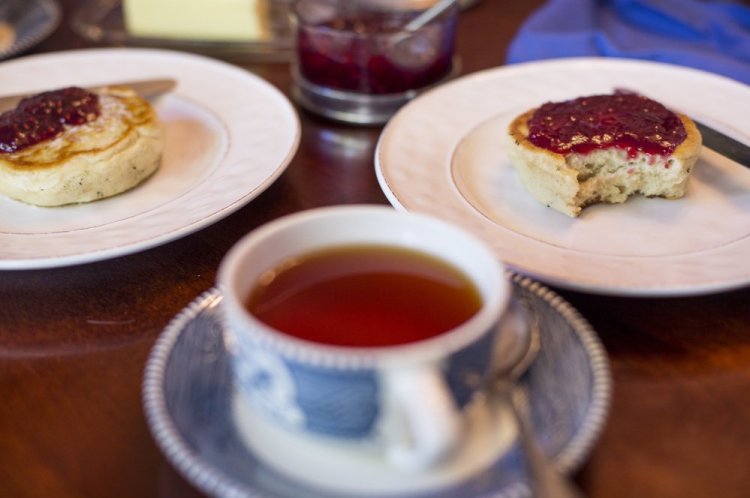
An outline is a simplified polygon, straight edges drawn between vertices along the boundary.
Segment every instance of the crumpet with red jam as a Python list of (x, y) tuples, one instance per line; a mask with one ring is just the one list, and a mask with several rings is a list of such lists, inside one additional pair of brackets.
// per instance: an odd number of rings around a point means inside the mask
[(91, 92), (75, 86), (37, 94), (21, 101), (16, 108), (0, 115), (0, 193), (26, 203), (42, 206), (56, 206), (94, 201), (115, 195), (135, 187), (151, 175), (159, 167), (164, 147), (164, 130), (151, 104), (127, 87), (110, 87)]
[(584, 207), (597, 203), (623, 203), (632, 195), (640, 194), (647, 197), (680, 198), (685, 194), (689, 176), (700, 154), (702, 138), (693, 121), (687, 116), (670, 110), (660, 103), (635, 93), (617, 93), (582, 97), (562, 102), (550, 102), (517, 116), (508, 128), (508, 154), (523, 185), (537, 201), (571, 217), (577, 217)]

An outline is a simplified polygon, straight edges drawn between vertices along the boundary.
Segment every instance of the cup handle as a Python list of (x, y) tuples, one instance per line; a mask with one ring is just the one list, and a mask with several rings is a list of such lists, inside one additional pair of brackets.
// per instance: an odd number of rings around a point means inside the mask
[(436, 366), (399, 369), (384, 374), (396, 409), (402, 414), (405, 424), (405, 436), (395, 441), (392, 441), (386, 451), (388, 460), (396, 467), (411, 471), (423, 470), (435, 464), (456, 446), (463, 431), (463, 423), (461, 415), (442, 374)]

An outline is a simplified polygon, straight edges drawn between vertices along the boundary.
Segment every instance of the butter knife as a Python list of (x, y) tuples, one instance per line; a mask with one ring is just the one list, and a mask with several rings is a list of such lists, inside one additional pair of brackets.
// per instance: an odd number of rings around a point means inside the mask
[(705, 124), (693, 119), (702, 136), (704, 146), (746, 167), (750, 168), (750, 146), (740, 142), (716, 130)]
[[(87, 90), (94, 91), (108, 87), (121, 86), (125, 86), (129, 87), (142, 97), (148, 100), (155, 98), (174, 89), (177, 83), (174, 79), (158, 79), (131, 81), (115, 82), (86, 87)], [(36, 95), (42, 91), (30, 93), (0, 96), (0, 113), (12, 109), (24, 98)]]

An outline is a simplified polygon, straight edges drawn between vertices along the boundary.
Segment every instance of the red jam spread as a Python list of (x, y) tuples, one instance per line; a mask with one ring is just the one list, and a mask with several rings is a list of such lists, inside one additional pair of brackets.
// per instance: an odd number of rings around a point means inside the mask
[(331, 88), (369, 94), (381, 94), (398, 93), (427, 86), (445, 77), (451, 71), (455, 24), (455, 20), (451, 18), (429, 27), (431, 31), (418, 32), (398, 42), (394, 37), (410, 19), (407, 15), (372, 13), (354, 18), (340, 17), (312, 25), (300, 25), (297, 41), (300, 73), (312, 83)]
[(22, 150), (46, 140), (52, 139), (62, 133), (66, 125), (71, 126), (85, 124), (97, 118), (100, 112), (98, 95), (77, 87), (69, 87), (62, 89), (42, 93), (23, 99), (14, 110), (0, 114), (0, 153), (10, 153)]
[(615, 147), (625, 150), (631, 158), (641, 153), (667, 156), (672, 154), (677, 146), (685, 140), (687, 133), (679, 117), (659, 103), (635, 93), (617, 93), (612, 95), (595, 95), (557, 103), (546, 103), (536, 110), (528, 122), (529, 132), (528, 139), (535, 145), (561, 154), (572, 153), (586, 154), (594, 150)]

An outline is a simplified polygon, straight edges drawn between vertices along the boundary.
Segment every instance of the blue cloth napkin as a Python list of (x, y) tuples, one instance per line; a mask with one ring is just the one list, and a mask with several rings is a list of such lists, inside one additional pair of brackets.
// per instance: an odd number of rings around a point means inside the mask
[(732, 1), (708, 0), (549, 0), (526, 20), (512, 42), (507, 55), (507, 62), (511, 63), (542, 59), (579, 56), (599, 56), (643, 59), (676, 64), (711, 71), (750, 84), (750, 7)]

